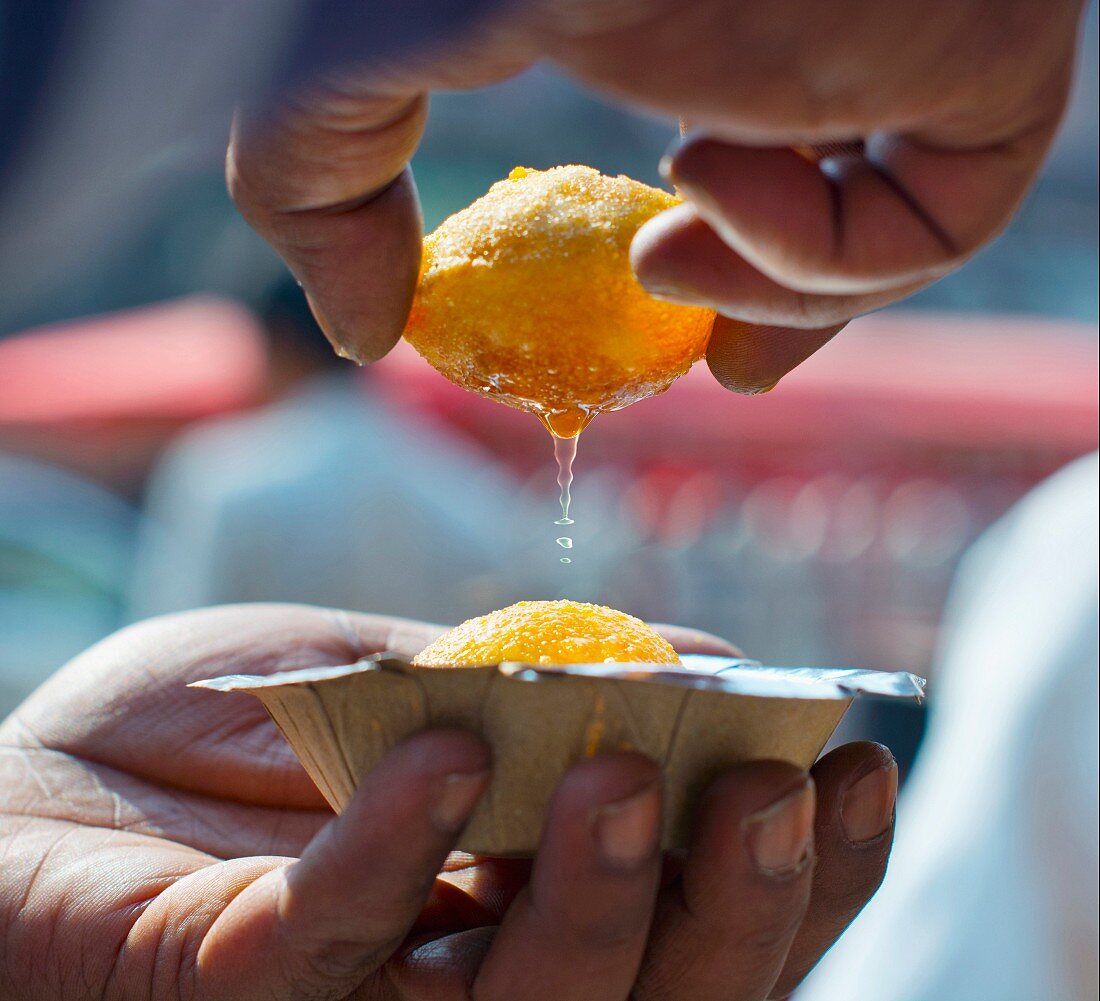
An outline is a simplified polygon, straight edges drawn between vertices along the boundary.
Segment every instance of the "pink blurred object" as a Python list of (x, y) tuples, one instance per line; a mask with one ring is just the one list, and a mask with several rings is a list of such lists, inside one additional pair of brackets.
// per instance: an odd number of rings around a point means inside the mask
[(263, 339), (255, 320), (247, 310), (232, 301), (206, 297), (194, 297), (32, 330), (0, 342), (0, 424), (54, 423), (153, 416), (185, 420), (249, 404), (262, 384), (264, 363)]
[(252, 405), (262, 397), (266, 359), (262, 333), (251, 313), (233, 301), (201, 296), (39, 328), (0, 341), (0, 447), (44, 458), (122, 487), (132, 486), (167, 438), (187, 422)]

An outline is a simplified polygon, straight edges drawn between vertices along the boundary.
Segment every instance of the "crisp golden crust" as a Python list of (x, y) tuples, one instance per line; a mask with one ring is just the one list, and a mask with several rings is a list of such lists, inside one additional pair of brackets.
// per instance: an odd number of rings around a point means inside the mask
[(622, 407), (665, 390), (704, 354), (713, 321), (713, 311), (655, 300), (636, 282), (629, 263), (629, 243), (646, 220), (679, 202), (674, 196), (623, 176), (611, 178), (585, 166), (561, 166), (543, 172), (519, 168), (467, 208), (446, 219), (425, 241), (422, 275), (404, 336), (433, 367), (461, 386), (541, 416), (597, 413)]
[(440, 636), (414, 659), (413, 664), (429, 666), (451, 666), (493, 664), (507, 661), (535, 664), (622, 663), (679, 664), (679, 658), (672, 646), (642, 620), (608, 607), (580, 602), (560, 601), (523, 601), (480, 617), (468, 620)]

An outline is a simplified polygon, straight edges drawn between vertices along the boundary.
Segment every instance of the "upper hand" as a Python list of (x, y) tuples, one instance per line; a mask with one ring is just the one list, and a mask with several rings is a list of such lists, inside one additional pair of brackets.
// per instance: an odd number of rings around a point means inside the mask
[(1009, 0), (996, 4), (943, 0), (771, 0), (764, 2), (653, 0), (548, 0), (520, 5), (443, 46), (385, 65), (328, 71), (265, 115), (239, 115), (227, 160), (230, 188), (245, 217), (274, 245), (303, 284), (320, 323), (341, 351), (365, 363), (383, 356), (401, 336), (418, 274), (422, 221), (408, 163), (420, 139), (432, 89), (486, 86), (546, 57), (607, 93), (684, 120), (691, 137), (664, 165), (686, 202), (642, 227), (631, 255), (638, 277), (653, 294), (718, 310), (707, 361), (720, 383), (745, 393), (764, 390), (832, 337), (851, 317), (905, 297), (955, 268), (1000, 232), (1036, 176), (1063, 112), (1071, 76), (1080, 0)]
[[(486, 747), (466, 732), (429, 731), (399, 745), (363, 780), (347, 811), (335, 819), (258, 701), (187, 689), (186, 682), (223, 673), (260, 673), (352, 661), (385, 648), (415, 654), (438, 630), (427, 625), (300, 606), (257, 605), (212, 609), (149, 621), (107, 638), (60, 671), (0, 727), (0, 922), (0, 994), (15, 1001), (89, 1001), (109, 998), (205, 1001), (347, 999), (528, 999), (754, 1001), (787, 995), (862, 906), (882, 878), (891, 839), (895, 766), (878, 745), (849, 745), (828, 755), (808, 775), (787, 764), (761, 761), (719, 777), (701, 808), (694, 844), (683, 859), (662, 861), (655, 842), (659, 800), (656, 765), (634, 754), (597, 757), (574, 768), (558, 789), (536, 862), (447, 857), (493, 766)], [(705, 636), (694, 649), (723, 650)]]

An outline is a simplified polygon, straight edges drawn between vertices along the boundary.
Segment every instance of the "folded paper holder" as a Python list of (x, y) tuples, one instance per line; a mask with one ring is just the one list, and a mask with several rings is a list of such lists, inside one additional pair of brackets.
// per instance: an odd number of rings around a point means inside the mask
[(266, 676), (233, 675), (194, 683), (193, 687), (258, 696), (329, 803), (339, 812), (349, 801), (359, 780), (396, 742), (432, 727), (460, 728), (480, 735), (493, 749), (492, 783), (462, 835), (458, 847), (474, 854), (527, 857), (535, 853), (549, 800), (558, 781), (571, 765), (604, 750), (635, 750), (662, 764), (664, 803), (663, 848), (681, 848), (687, 844), (694, 804), (707, 785), (726, 768), (752, 760), (781, 759), (807, 769), (816, 759), (856, 695), (921, 701), (925, 682), (911, 674), (855, 670), (766, 667), (748, 660), (685, 655), (682, 666), (619, 664), (540, 666), (507, 663), (480, 667), (421, 667), (393, 654), (379, 654), (348, 666), (307, 669)]

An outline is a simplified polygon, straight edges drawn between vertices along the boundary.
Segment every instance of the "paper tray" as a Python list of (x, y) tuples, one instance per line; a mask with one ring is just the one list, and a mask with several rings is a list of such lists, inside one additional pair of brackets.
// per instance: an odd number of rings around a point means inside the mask
[(360, 777), (400, 740), (430, 727), (456, 727), (480, 734), (493, 749), (492, 783), (460, 838), (459, 849), (484, 856), (527, 856), (535, 853), (549, 799), (559, 779), (573, 763), (602, 751), (631, 749), (662, 764), (664, 803), (663, 848), (678, 848), (687, 845), (694, 802), (714, 777), (731, 766), (751, 760), (782, 759), (806, 769), (813, 763), (856, 695), (921, 700), (925, 681), (910, 674), (851, 670), (765, 667), (751, 661), (685, 655), (682, 667), (619, 664), (536, 666), (509, 663), (479, 667), (426, 667), (387, 653), (351, 665), (301, 670), (266, 676), (235, 675), (193, 683), (193, 687), (252, 694), (260, 699), (329, 803), (339, 812), (351, 798)]

